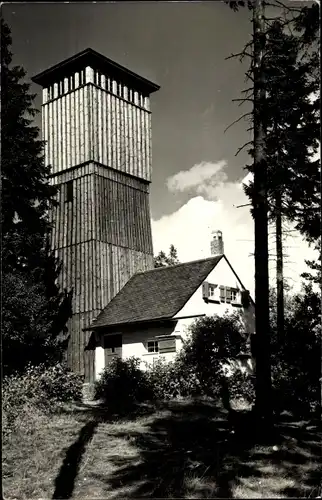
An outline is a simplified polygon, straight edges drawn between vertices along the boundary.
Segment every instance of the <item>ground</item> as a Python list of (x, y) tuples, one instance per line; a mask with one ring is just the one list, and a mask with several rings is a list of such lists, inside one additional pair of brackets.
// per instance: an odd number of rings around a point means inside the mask
[(232, 433), (225, 412), (210, 402), (181, 401), (154, 406), (143, 405), (125, 417), (112, 415), (102, 408), (82, 404), (75, 407), (66, 408), (61, 414), (42, 419), (28, 432), (20, 431), (3, 441), (3, 495), (5, 499), (58, 498), (71, 499), (120, 498), (263, 498), (316, 497), (321, 495), (321, 430), (315, 425), (306, 425), (288, 418), (278, 425), (274, 443), (263, 445), (256, 444), (256, 436), (251, 426)]

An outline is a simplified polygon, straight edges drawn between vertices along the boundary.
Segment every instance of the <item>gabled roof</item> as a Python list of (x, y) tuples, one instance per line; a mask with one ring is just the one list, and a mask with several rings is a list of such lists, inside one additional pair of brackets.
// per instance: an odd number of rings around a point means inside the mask
[(68, 76), (74, 72), (84, 69), (87, 65), (91, 67), (95, 70), (99, 70), (111, 77), (124, 83), (133, 86), (133, 88), (143, 92), (148, 95), (160, 89), (160, 86), (154, 83), (124, 67), (101, 54), (91, 48), (87, 48), (81, 52), (74, 55), (43, 71), (32, 78), (32, 81), (44, 87), (48, 86), (62, 78)]
[(224, 256), (220, 255), (213, 257), (180, 264), (173, 266), (158, 268), (136, 274), (132, 277), (86, 330), (93, 330), (102, 327), (164, 319), (170, 319), (178, 313), (210, 273)]

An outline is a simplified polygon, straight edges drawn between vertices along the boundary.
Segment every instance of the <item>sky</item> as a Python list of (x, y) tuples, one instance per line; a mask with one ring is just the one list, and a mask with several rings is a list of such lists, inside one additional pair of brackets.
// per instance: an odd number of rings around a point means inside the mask
[[(249, 13), (245, 8), (235, 13), (221, 1), (207, 2), (154, 2), (86, 3), (13, 3), (2, 5), (2, 14), (12, 31), (14, 63), (24, 67), (29, 78), (68, 57), (89, 47), (160, 85), (160, 90), (151, 96), (152, 123), (152, 181), (150, 198), (154, 252), (168, 249), (171, 243), (176, 246), (181, 262), (210, 256), (211, 231), (219, 229), (223, 232), (225, 253), (245, 286), (254, 294), (254, 228), (248, 207), (237, 207), (249, 203), (241, 186), (246, 174), (245, 165), (251, 161), (245, 150), (236, 156), (237, 149), (251, 139), (248, 122), (242, 120), (226, 130), (229, 125), (250, 109), (246, 105), (240, 106), (232, 100), (241, 97), (241, 91), (249, 86), (244, 80), (248, 62), (241, 63), (237, 58), (227, 59), (232, 53), (239, 53), (250, 38), (251, 28)], [(290, 285), (300, 289), (300, 275), (306, 268), (304, 258), (314, 258), (315, 254), (296, 233), (291, 232), (285, 241), (285, 273)], [(41, 88), (32, 83), (31, 91), (37, 94), (35, 102), (37, 109), (41, 106)], [(270, 240), (272, 284), (274, 276), (274, 239), (271, 233)]]

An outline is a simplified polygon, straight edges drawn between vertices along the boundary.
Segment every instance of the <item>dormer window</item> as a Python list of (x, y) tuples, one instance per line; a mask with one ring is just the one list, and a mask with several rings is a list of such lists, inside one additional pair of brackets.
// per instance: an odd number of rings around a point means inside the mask
[(230, 304), (234, 306), (241, 306), (246, 304), (246, 300), (244, 301), (242, 300), (246, 292), (242, 292), (237, 288), (235, 288), (204, 282), (202, 286), (202, 292), (203, 298), (205, 302), (223, 303)]

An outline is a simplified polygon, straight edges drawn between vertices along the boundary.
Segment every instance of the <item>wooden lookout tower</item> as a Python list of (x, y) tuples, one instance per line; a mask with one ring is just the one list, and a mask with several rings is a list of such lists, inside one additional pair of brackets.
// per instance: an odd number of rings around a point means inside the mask
[(70, 340), (67, 355), (68, 364), (74, 371), (84, 375), (87, 382), (93, 380), (94, 372), (93, 352), (85, 350), (89, 334), (83, 331), (125, 284), (133, 274), (153, 267), (153, 255), (149, 200), (149, 185), (151, 181), (151, 128), (150, 95), (160, 87), (90, 49), (86, 50), (46, 70), (34, 77), (33, 81), (43, 87), (42, 126), (46, 163), (51, 166), (50, 182), (58, 187), (58, 206), (52, 212), (53, 231), (52, 236), (52, 247), (63, 264), (59, 286), (68, 290), (73, 289), (73, 315), (69, 323)]

